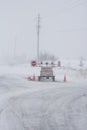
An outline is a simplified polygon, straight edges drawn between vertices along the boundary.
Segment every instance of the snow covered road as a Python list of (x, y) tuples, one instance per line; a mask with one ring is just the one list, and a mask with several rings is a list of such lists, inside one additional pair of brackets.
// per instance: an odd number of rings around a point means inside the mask
[(6, 75), (0, 77), (0, 130), (86, 130), (87, 128), (87, 83), (69, 82), (64, 83), (62, 82), (35, 82), (27, 81), (26, 79), (20, 78), (16, 76), (11, 75), (7, 76)]

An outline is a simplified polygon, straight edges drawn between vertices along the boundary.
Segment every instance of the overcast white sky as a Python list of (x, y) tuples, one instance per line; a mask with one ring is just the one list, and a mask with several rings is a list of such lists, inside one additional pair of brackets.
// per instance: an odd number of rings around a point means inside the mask
[(26, 55), (30, 57), (36, 57), (37, 53), (37, 38), (36, 29), (37, 17), (38, 13), (40, 14), (41, 18), (40, 27), (41, 25), (40, 32), (40, 52), (47, 52), (55, 55), (59, 57), (60, 58), (76, 58), (83, 57), (87, 59), (87, 0), (0, 0), (0, 57), (7, 56), (22, 55)]

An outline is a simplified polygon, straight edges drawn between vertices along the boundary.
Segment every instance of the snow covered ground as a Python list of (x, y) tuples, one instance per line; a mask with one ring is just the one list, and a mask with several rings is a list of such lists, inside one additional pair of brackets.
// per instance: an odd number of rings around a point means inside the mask
[[(70, 62), (66, 61), (63, 61), (63, 67), (60, 69), (56, 68), (54, 69), (54, 73), (56, 77), (56, 82), (48, 82), (28, 81), (26, 77), (34, 75), (38, 77), (40, 68), (31, 68), (29, 64), (15, 65), (0, 65), (0, 130), (87, 130), (87, 62), (85, 62), (84, 66), (80, 67), (78, 63), (75, 61)], [(63, 78), (66, 73), (67, 82), (63, 82)]]

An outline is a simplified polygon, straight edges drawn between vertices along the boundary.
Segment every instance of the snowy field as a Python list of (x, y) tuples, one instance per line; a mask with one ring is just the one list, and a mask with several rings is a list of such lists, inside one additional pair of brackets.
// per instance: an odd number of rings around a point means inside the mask
[[(35, 75), (36, 77), (40, 74), (39, 73), (40, 68), (31, 68), (29, 64), (15, 65), (0, 65), (0, 130), (87, 130), (87, 61), (85, 61), (84, 66), (80, 67), (78, 62), (74, 61), (70, 62), (65, 60), (64, 62), (63, 60), (63, 66), (61, 69), (57, 68), (54, 69), (54, 73), (56, 77), (56, 82), (47, 82), (29, 81), (28, 82), (27, 77)], [(67, 80), (66, 82), (62, 81), (64, 80), (64, 75), (66, 75)]]

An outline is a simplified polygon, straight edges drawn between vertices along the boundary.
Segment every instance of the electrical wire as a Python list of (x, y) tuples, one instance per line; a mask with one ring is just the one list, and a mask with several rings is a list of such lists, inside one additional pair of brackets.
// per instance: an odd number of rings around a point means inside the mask
[(62, 30), (61, 28), (61, 30), (57, 30), (57, 32), (74, 32), (83, 31), (87, 31), (87, 27), (83, 27), (81, 28), (77, 28), (65, 29)]
[(58, 14), (65, 13), (65, 12), (70, 10), (71, 9), (75, 8), (82, 5), (86, 5), (87, 1), (87, 0), (83, 1), (81, 0), (77, 0), (71, 1), (71, 2), (67, 0), (65, 3), (64, 8), (63, 8), (60, 10), (59, 10)]
[(85, 5), (83, 4), (87, 3), (87, 1), (82, 1), (78, 0), (69, 8), (74, 8), (80, 6), (81, 5)]
[[(70, 10), (77, 7), (82, 5), (86, 5), (87, 4), (87, 0), (65, 0), (64, 3), (64, 5), (62, 9), (58, 11), (60, 12), (57, 12), (57, 15), (63, 13), (65, 13)], [(82, 27), (78, 28), (65, 29), (61, 30), (63, 29), (60, 30), (57, 30), (57, 32), (74, 32), (83, 31), (87, 31), (87, 27)]]

